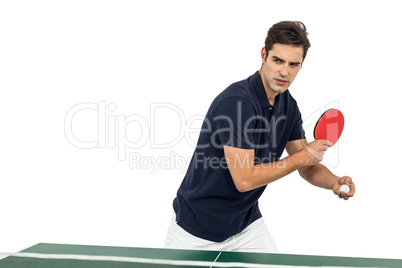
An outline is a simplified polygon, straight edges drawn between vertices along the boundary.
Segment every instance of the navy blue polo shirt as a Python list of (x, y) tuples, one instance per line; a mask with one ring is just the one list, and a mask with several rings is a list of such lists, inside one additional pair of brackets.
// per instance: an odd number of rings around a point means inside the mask
[(255, 153), (254, 163), (258, 164), (279, 161), (288, 141), (305, 138), (300, 111), (295, 100), (287, 90), (283, 93), (277, 95), (274, 107), (269, 102), (260, 76), (257, 72), (247, 79), (235, 83), (231, 85), (214, 99), (205, 117), (197, 144), (186, 174), (173, 202), (177, 224), (191, 234), (200, 238), (217, 242), (221, 242), (239, 233), (254, 221), (261, 217), (257, 201), (267, 186), (264, 186), (245, 192), (239, 192), (235, 186), (225, 160), (223, 146), (229, 146), (246, 149), (254, 149)]

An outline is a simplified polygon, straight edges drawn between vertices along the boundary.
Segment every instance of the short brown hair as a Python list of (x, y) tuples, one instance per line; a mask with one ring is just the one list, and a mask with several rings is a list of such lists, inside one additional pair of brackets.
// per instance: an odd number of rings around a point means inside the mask
[(273, 45), (277, 43), (281, 44), (297, 46), (303, 47), (303, 62), (307, 54), (310, 44), (308, 37), (307, 38), (308, 33), (305, 26), (302, 22), (298, 21), (282, 21), (275, 24), (269, 29), (265, 42), (265, 48), (267, 56), (269, 50), (271, 50)]

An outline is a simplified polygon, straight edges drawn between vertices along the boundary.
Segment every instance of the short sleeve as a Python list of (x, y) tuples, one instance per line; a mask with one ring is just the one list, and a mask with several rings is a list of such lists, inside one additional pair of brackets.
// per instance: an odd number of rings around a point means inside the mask
[(238, 97), (230, 97), (221, 101), (212, 112), (212, 118), (214, 129), (213, 127), (214, 132), (211, 137), (213, 145), (217, 147), (228, 146), (245, 149), (254, 149), (254, 142), (253, 130), (255, 123), (256, 108), (246, 99)]
[(297, 140), (301, 139), (305, 139), (305, 132), (303, 128), (303, 121), (301, 117), (301, 114), (297, 106), (296, 107), (296, 112), (295, 119), (295, 123), (290, 136), (289, 139), (289, 141)]

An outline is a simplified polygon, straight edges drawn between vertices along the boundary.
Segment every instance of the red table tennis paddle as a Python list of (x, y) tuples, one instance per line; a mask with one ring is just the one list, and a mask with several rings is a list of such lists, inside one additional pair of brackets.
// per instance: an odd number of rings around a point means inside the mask
[(337, 142), (341, 135), (344, 127), (344, 116), (339, 110), (335, 109), (329, 109), (323, 113), (317, 122), (314, 129), (314, 139), (322, 139), (329, 140), (333, 145)]

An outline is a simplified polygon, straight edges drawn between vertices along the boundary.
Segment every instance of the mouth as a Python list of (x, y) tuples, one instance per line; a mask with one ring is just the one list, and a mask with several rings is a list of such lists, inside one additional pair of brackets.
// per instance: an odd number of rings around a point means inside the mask
[(288, 81), (284, 79), (281, 79), (275, 78), (275, 82), (279, 85), (284, 85), (288, 83)]

